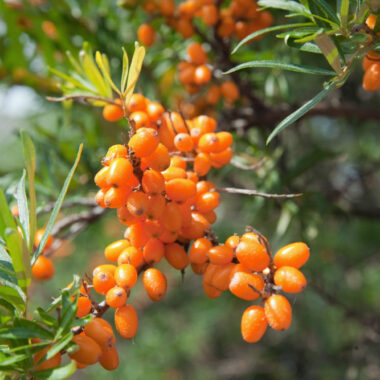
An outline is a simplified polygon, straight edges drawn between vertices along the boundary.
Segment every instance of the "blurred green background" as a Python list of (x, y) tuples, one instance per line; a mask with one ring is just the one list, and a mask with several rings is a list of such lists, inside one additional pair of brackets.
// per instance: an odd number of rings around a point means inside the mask
[[(380, 170), (380, 133), (378, 120), (317, 116), (304, 119), (282, 133), (268, 148), (264, 144), (269, 130), (256, 125), (234, 133), (236, 154), (254, 161), (266, 157), (265, 164), (255, 172), (239, 170), (230, 165), (211, 175), (217, 185), (251, 188), (273, 193), (302, 192), (304, 197), (292, 200), (275, 200), (223, 194), (215, 230), (221, 241), (235, 232), (241, 234), (246, 225), (252, 225), (269, 237), (273, 251), (293, 241), (304, 241), (311, 247), (311, 259), (304, 269), (309, 285), (303, 294), (290, 297), (294, 313), (293, 326), (286, 332), (268, 331), (259, 343), (249, 345), (241, 339), (239, 318), (248, 304), (227, 293), (212, 301), (204, 295), (200, 278), (187, 271), (183, 284), (179, 274), (162, 263), (169, 280), (169, 292), (160, 304), (153, 304), (139, 285), (129, 301), (136, 306), (139, 316), (139, 331), (134, 342), (117, 340), (121, 365), (115, 372), (108, 372), (96, 365), (77, 372), (72, 379), (280, 379), (380, 379)], [(21, 127), (30, 131), (38, 150), (38, 201), (41, 206), (55, 200), (80, 143), (84, 142), (84, 153), (67, 198), (92, 197), (97, 189), (92, 180), (109, 145), (120, 143), (125, 124), (109, 124), (101, 117), (101, 110), (78, 104), (68, 107), (46, 101), (46, 95), (59, 96), (56, 79), (48, 71), (49, 66), (67, 72), (68, 63), (63, 52), (69, 50), (76, 55), (84, 41), (108, 55), (116, 79), (121, 75), (121, 45), (131, 54), (139, 25), (149, 20), (142, 10), (134, 5), (121, 7), (112, 0), (84, 2), (77, 0), (32, 0), (26, 2), (10, 1), (0, 2), (0, 185), (11, 192), (21, 175), (23, 164), (18, 132)], [(72, 273), (87, 274), (103, 259), (103, 247), (122, 236), (123, 229), (112, 210), (73, 239), (56, 260), (56, 275), (50, 282), (33, 285), (33, 302), (44, 304), (72, 279)], [(177, 99), (187, 96), (175, 76), (176, 66), (185, 56), (187, 41), (171, 30), (160, 18), (152, 22), (159, 32), (158, 42), (148, 50), (137, 90), (175, 110)], [(320, 90), (321, 78), (270, 70), (251, 70), (242, 74), (252, 85), (260, 97), (273, 104), (300, 104)], [(280, 58), (284, 61), (326, 66), (321, 58), (294, 51), (273, 37), (267, 37), (246, 47), (234, 58), (237, 62), (257, 58)], [(333, 105), (350, 104), (354, 107), (380, 107), (378, 93), (366, 93), (361, 88), (362, 70), (358, 67), (353, 76), (344, 87), (332, 93), (326, 102)], [(275, 23), (284, 22), (280, 14), (275, 14)], [(64, 210), (66, 215), (79, 211), (75, 209)], [(210, 51), (210, 60), (218, 54)], [(218, 104), (217, 111), (223, 110), (223, 104)]]

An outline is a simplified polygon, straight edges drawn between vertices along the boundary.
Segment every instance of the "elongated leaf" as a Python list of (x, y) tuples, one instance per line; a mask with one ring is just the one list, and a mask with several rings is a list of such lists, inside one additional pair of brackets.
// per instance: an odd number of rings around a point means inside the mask
[(328, 35), (324, 34), (320, 34), (315, 40), (316, 43), (324, 55), (326, 59), (330, 65), (336, 72), (336, 73), (340, 74), (343, 72), (339, 57), (339, 52), (331, 38)]
[(328, 3), (324, 0), (320, 0), (316, 1), (311, 1), (309, 2), (310, 6), (310, 9), (314, 15), (315, 12), (317, 16), (320, 16), (325, 18), (332, 22), (336, 25), (339, 25), (339, 19), (334, 11)]
[(106, 56), (107, 55), (102, 54), (98, 51), (97, 51), (95, 56), (96, 62), (101, 70), (102, 72), (104, 77), (108, 83), (116, 93), (121, 94), (120, 91), (114, 83), (110, 75), (108, 60)]
[(32, 372), (33, 376), (34, 377), (40, 379), (54, 380), (58, 380), (67, 378), (72, 375), (75, 371), (76, 369), (76, 365), (74, 361), (71, 361), (69, 364), (62, 366), (56, 368), (51, 370), (39, 371)]
[(299, 49), (301, 51), (317, 54), (322, 54), (322, 53), (319, 47), (315, 44), (310, 42), (307, 42), (300, 46)]
[(75, 71), (80, 75), (84, 75), (85, 74), (83, 69), (78, 61), (74, 57), (71, 53), (70, 51), (66, 51), (66, 55), (68, 58)]
[(284, 63), (278, 61), (264, 60), (259, 60), (255, 61), (252, 61), (241, 64), (229, 70), (224, 74), (229, 74), (233, 72), (247, 68), (269, 68), (278, 69), (297, 72), (309, 74), (320, 75), (329, 75), (333, 76), (337, 74), (334, 71), (311, 67), (292, 64)]
[(50, 334), (44, 333), (35, 329), (23, 327), (14, 327), (12, 328), (0, 329), (0, 338), (3, 339), (27, 339), (32, 337), (46, 339), (51, 339), (54, 337)]
[(346, 29), (348, 24), (349, 3), (349, 0), (341, 0), (341, 2), (339, 12), (341, 23), (344, 29)]
[(123, 55), (123, 67), (121, 79), (121, 92), (124, 94), (125, 89), (127, 81), (129, 68), (129, 61), (128, 56), (124, 48), (125, 47), (122, 47)]
[(53, 317), (48, 313), (40, 307), (36, 309), (35, 314), (37, 314), (41, 321), (48, 326), (58, 326), (58, 322), (56, 318)]
[(303, 5), (295, 1), (287, 0), (259, 0), (258, 3), (261, 7), (266, 7), (280, 9), (286, 10), (290, 12), (298, 13), (304, 15), (310, 15), (310, 11)]
[(74, 334), (71, 332), (70, 332), (65, 335), (56, 343), (51, 347), (47, 353), (46, 358), (46, 359), (50, 359), (67, 346), (72, 340)]
[(299, 119), (304, 115), (312, 108), (322, 100), (336, 87), (337, 83), (332, 82), (324, 89), (313, 98), (307, 102), (279, 123), (269, 136), (266, 143), (268, 144), (276, 135), (287, 127), (292, 124)]
[(34, 177), (35, 179), (36, 160), (35, 147), (32, 140), (27, 132), (21, 129), (20, 133), (23, 149), (23, 153), (27, 174), (28, 178), (30, 207), (29, 212), (29, 240), (28, 247), (30, 251), (33, 246), (36, 229), (37, 222), (36, 207), (36, 201), (35, 184)]
[(13, 364), (23, 360), (27, 358), (28, 356), (25, 354), (20, 354), (18, 355), (13, 355), (9, 357), (4, 356), (6, 355), (1, 355), (0, 358), (0, 368), (4, 368), (9, 366)]
[(275, 31), (286, 29), (296, 28), (309, 26), (313, 26), (313, 24), (311, 23), (297, 23), (295, 24), (279, 25), (266, 28), (260, 30), (252, 33), (250, 34), (238, 43), (238, 44), (233, 50), (231, 54), (233, 54), (243, 45), (257, 37)]
[(16, 284), (11, 281), (6, 280), (2, 278), (2, 284), (0, 287), (0, 298), (12, 304), (16, 307), (21, 311), (25, 311), (26, 298), (24, 293), (20, 287)]
[(76, 315), (77, 309), (77, 304), (78, 292), (75, 296), (75, 299), (72, 300), (70, 293), (65, 289), (62, 293), (62, 315), (59, 328), (57, 329), (55, 339), (59, 339), (66, 330), (70, 328), (71, 324), (74, 319)]
[(93, 93), (94, 95), (98, 93), (90, 86), (81, 82), (83, 82), (83, 80), (79, 80), (75, 78), (74, 77), (61, 72), (53, 68), (49, 67), (49, 71), (50, 71), (54, 74), (60, 77), (66, 81), (73, 84), (75, 87), (80, 88), (86, 91)]
[(16, 197), (20, 222), (24, 233), (25, 240), (29, 243), (30, 237), (29, 224), (29, 209), (25, 189), (25, 177), (26, 171), (25, 173), (25, 169), (21, 178), (18, 184), (15, 196)]
[(80, 159), (83, 147), (83, 144), (81, 144), (78, 151), (76, 159), (70, 171), (67, 176), (63, 186), (56, 202), (53, 210), (51, 214), (40, 243), (32, 258), (32, 266), (36, 260), (41, 253), (51, 232), (60, 209), (63, 202), (69, 186), (71, 181)]

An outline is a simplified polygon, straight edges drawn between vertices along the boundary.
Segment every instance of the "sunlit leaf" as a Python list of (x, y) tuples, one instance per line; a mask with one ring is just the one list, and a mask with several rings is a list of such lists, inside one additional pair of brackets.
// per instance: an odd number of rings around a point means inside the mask
[(111, 79), (109, 66), (107, 57), (103, 53), (103, 55), (98, 51), (97, 51), (95, 56), (96, 62), (101, 70), (105, 78), (114, 91), (120, 95), (120, 91)]

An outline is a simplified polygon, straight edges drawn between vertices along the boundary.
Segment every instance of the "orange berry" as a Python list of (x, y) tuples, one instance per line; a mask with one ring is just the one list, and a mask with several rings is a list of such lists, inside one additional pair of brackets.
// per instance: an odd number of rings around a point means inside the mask
[(231, 148), (228, 148), (223, 151), (219, 153), (210, 153), (210, 157), (211, 161), (213, 167), (218, 168), (219, 168), (228, 164), (231, 160), (233, 155), (232, 152)]
[(281, 268), (277, 269), (274, 275), (274, 283), (279, 286), (281, 286), (283, 291), (289, 293), (297, 293), (302, 291), (306, 287), (307, 281), (304, 275), (297, 269), (293, 267), (287, 266), (282, 266)]
[(141, 191), (134, 191), (128, 196), (127, 203), (127, 207), (129, 212), (133, 215), (138, 217), (143, 216), (145, 215), (148, 207), (148, 195)]
[(204, 23), (208, 26), (214, 26), (218, 21), (219, 15), (218, 8), (213, 4), (209, 4), (211, 5), (204, 5), (201, 9), (201, 17)]
[(169, 198), (174, 201), (179, 202), (183, 202), (192, 197), (196, 195), (196, 186), (194, 182), (188, 179), (177, 178), (171, 180), (166, 183), (166, 193)]
[(143, 277), (143, 283), (148, 295), (152, 301), (159, 301), (165, 296), (167, 287), (167, 281), (165, 275), (158, 270), (154, 268), (149, 268), (144, 272)]
[(206, 296), (212, 299), (219, 297), (222, 293), (220, 290), (204, 282), (202, 283)]
[(139, 42), (147, 47), (149, 47), (154, 44), (155, 38), (155, 31), (153, 27), (151, 25), (147, 24), (142, 24), (138, 29), (137, 33)]
[(157, 195), (163, 193), (165, 190), (165, 180), (162, 174), (158, 171), (156, 171), (151, 169), (144, 171), (144, 172), (142, 180), (142, 185), (144, 192), (150, 195)]
[(139, 216), (132, 215), (129, 211), (127, 205), (117, 208), (117, 216), (121, 223), (122, 223), (125, 225), (129, 226), (138, 222), (142, 220), (143, 217)]
[(215, 246), (210, 248), (207, 254), (208, 257), (210, 261), (210, 263), (219, 265), (223, 265), (227, 264), (231, 262), (233, 258), (233, 251), (230, 247), (223, 245), (218, 245), (220, 246)]
[(220, 87), (216, 85), (213, 85), (209, 87), (209, 88), (206, 95), (206, 101), (211, 104), (217, 104), (219, 101), (221, 96), (221, 92)]
[(117, 262), (119, 266), (122, 264), (130, 264), (132, 265), (136, 268), (140, 267), (144, 262), (142, 250), (137, 248), (133, 246), (125, 248), (119, 256)]
[(112, 161), (109, 167), (108, 180), (109, 185), (116, 187), (122, 187), (127, 185), (133, 173), (133, 169), (131, 164), (128, 159), (124, 158), (117, 158)]
[(163, 115), (165, 111), (162, 105), (157, 102), (151, 102), (147, 105), (146, 110), (146, 111), (149, 117), (152, 122), (157, 122)]
[(120, 264), (115, 271), (115, 281), (118, 286), (128, 290), (132, 288), (135, 284), (137, 280), (137, 273), (136, 269), (133, 265), (129, 264)]
[(375, 64), (371, 65), (365, 73), (363, 77), (363, 88), (367, 91), (375, 91), (379, 89), (380, 87), (380, 63), (373, 63)]
[(225, 245), (230, 247), (235, 251), (240, 241), (240, 240), (239, 236), (235, 235), (232, 236), (231, 236), (225, 241)]
[(160, 195), (157, 195), (153, 196), (149, 196), (148, 199), (148, 206), (146, 212), (146, 218), (149, 220), (154, 220), (160, 218), (163, 213), (165, 209), (166, 203), (164, 196)]
[(186, 171), (187, 166), (186, 162), (182, 157), (178, 156), (172, 156), (170, 160), (170, 166), (172, 167), (176, 167), (182, 169)]
[(138, 317), (136, 312), (133, 306), (129, 305), (125, 305), (117, 309), (114, 316), (116, 329), (123, 338), (129, 339), (133, 338), (136, 334), (138, 329)]
[(48, 258), (42, 255), (40, 255), (37, 259), (32, 267), (32, 273), (35, 279), (42, 281), (47, 280), (53, 277), (55, 272), (54, 265), (52, 261)]
[(77, 308), (76, 317), (81, 318), (82, 318), (90, 313), (92, 306), (90, 299), (86, 296), (79, 296), (77, 302)]
[(160, 143), (159, 143), (157, 147), (153, 152), (153, 153), (147, 156), (142, 158), (142, 163), (146, 164), (146, 166), (154, 170), (161, 171), (159, 172), (163, 171), (169, 167), (170, 163), (170, 157), (169, 152), (166, 146)]
[(146, 157), (150, 155), (154, 152), (158, 145), (159, 141), (158, 133), (154, 129), (148, 128), (140, 128), (135, 135), (134, 134), (128, 143), (129, 148), (133, 151), (136, 157)]
[(93, 271), (92, 275), (95, 276), (97, 273), (102, 272), (106, 272), (111, 274), (112, 276), (117, 268), (116, 265), (110, 264), (104, 264), (96, 267)]
[(188, 64), (179, 70), (178, 77), (179, 81), (183, 84), (192, 84), (193, 80), (194, 82), (195, 66), (186, 62)]
[(119, 287), (114, 287), (109, 290), (106, 295), (106, 303), (112, 308), (117, 308), (122, 306), (126, 304), (127, 298), (127, 294), (126, 292), (123, 288)]
[(217, 124), (215, 120), (215, 119), (205, 115), (201, 115), (196, 118), (194, 123), (195, 127), (200, 129), (201, 135), (205, 134), (206, 133), (211, 133), (215, 131)]
[(138, 111), (145, 111), (147, 107), (147, 100), (143, 95), (136, 93), (134, 93), (131, 98), (129, 103), (127, 107), (129, 112), (132, 113)]
[(164, 212), (161, 218), (161, 221), (163, 225), (168, 231), (172, 231), (172, 232), (180, 230), (182, 225), (182, 214), (180, 209), (178, 205), (174, 202), (170, 202), (166, 204)]
[(128, 196), (131, 190), (129, 187), (122, 187), (115, 188), (117, 187), (110, 187), (104, 195), (104, 203), (106, 207), (111, 208), (118, 208), (124, 206), (126, 202)]
[(108, 350), (104, 350), (99, 360), (100, 365), (105, 369), (109, 371), (115, 370), (118, 367), (119, 363), (119, 359), (117, 351), (115, 347), (113, 347)]
[(97, 292), (104, 295), (112, 288), (116, 285), (113, 273), (109, 271), (103, 270), (101, 270), (93, 274), (93, 286), (96, 292)]
[(218, 132), (217, 135), (219, 142), (218, 147), (218, 151), (214, 153), (219, 153), (230, 147), (232, 145), (233, 139), (231, 133), (223, 131), (222, 132)]
[(123, 109), (118, 105), (112, 104), (108, 104), (104, 106), (103, 111), (103, 115), (104, 119), (110, 122), (115, 122), (121, 119), (124, 115)]
[(298, 269), (304, 265), (308, 260), (310, 255), (310, 251), (308, 247), (305, 243), (301, 242), (297, 242), (285, 246), (280, 249), (276, 253), (274, 257), (274, 264), (279, 268), (283, 266), (290, 266)]
[(188, 226), (184, 226), (181, 231), (182, 236), (187, 239), (194, 240), (203, 236), (204, 236), (206, 230), (210, 228), (210, 224), (206, 218), (201, 214), (196, 212), (192, 212), (191, 215), (191, 222)]
[(144, 225), (142, 222), (138, 222), (128, 227), (125, 234), (125, 238), (130, 240), (132, 246), (134, 246), (138, 248), (144, 246), (149, 239), (150, 237), (146, 231), (145, 230)]
[(210, 181), (199, 181), (196, 186), (197, 188), (197, 195), (200, 195), (205, 193), (211, 190), (215, 189), (215, 184)]
[(123, 239), (122, 240), (118, 240), (108, 245), (105, 249), (104, 253), (107, 260), (111, 261), (116, 262), (119, 256), (124, 249), (130, 246), (130, 244), (127, 240)]
[[(93, 339), (100, 347), (103, 350), (109, 349), (113, 346), (115, 337), (113, 331), (105, 327), (101, 321), (101, 318), (94, 318), (88, 323), (84, 326), (84, 332), (86, 336)], [(85, 363), (82, 359), (80, 361)]]
[(241, 330), (242, 336), (245, 341), (249, 343), (255, 343), (259, 341), (262, 337), (267, 329), (268, 323), (266, 318), (264, 309), (259, 306), (249, 306), (244, 312), (242, 316), (241, 323)]
[(79, 349), (73, 353), (69, 353), (69, 357), (81, 363), (88, 365), (94, 364), (99, 361), (100, 357), (101, 357), (102, 351), (99, 345), (91, 338), (84, 334), (80, 334), (73, 337), (72, 341), (78, 345)]
[(204, 238), (200, 238), (195, 240), (190, 250), (189, 254), (189, 258), (191, 262), (192, 263), (201, 264), (207, 262), (208, 258), (207, 255), (209, 250), (212, 246), (212, 244), (209, 239)]
[(216, 214), (214, 211), (210, 211), (212, 212), (209, 212), (205, 214), (203, 214), (204, 216), (210, 224), (211, 224), (215, 223), (217, 219), (217, 215)]
[(198, 211), (204, 214), (206, 214), (212, 211), (219, 206), (220, 200), (220, 196), (218, 192), (214, 191), (210, 192), (207, 192), (197, 196), (195, 206), (197, 210)]
[(120, 144), (116, 144), (116, 145), (111, 146), (108, 150), (106, 155), (102, 161), (102, 164), (107, 166), (116, 158), (121, 157), (126, 158), (127, 156), (127, 150), (125, 146)]
[(169, 264), (176, 269), (181, 270), (185, 269), (189, 263), (189, 260), (186, 252), (182, 245), (181, 245), (177, 243), (171, 243), (166, 245), (165, 250), (165, 257)]
[(140, 130), (141, 128), (145, 128), (150, 127), (150, 120), (147, 114), (143, 111), (134, 111), (129, 117), (129, 118), (134, 124), (134, 126), (136, 130)]
[[(57, 367), (61, 365), (61, 355), (62, 354), (58, 353), (52, 357), (43, 361), (34, 368), (35, 371), (39, 371), (46, 370)], [(44, 357), (51, 348), (52, 347), (47, 347), (37, 352), (33, 357), (33, 363), (36, 364)]]
[(165, 181), (169, 181), (171, 180), (180, 178), (185, 179), (186, 177), (186, 171), (183, 169), (179, 167), (172, 166), (168, 166), (170, 167), (168, 168), (164, 171), (162, 173), (165, 179)]
[(201, 151), (207, 153), (212, 153), (218, 151), (219, 143), (219, 139), (216, 133), (207, 133), (203, 135), (202, 135), (200, 139), (199, 138), (198, 146)]
[(194, 273), (198, 275), (200, 275), (204, 274), (207, 268), (208, 264), (207, 262), (200, 264), (196, 264), (198, 263), (191, 262), (191, 267)]
[(211, 161), (210, 156), (206, 153), (201, 152), (196, 155), (194, 162), (194, 170), (198, 175), (203, 176), (207, 175), (209, 171), (211, 168)]
[(230, 102), (234, 102), (239, 98), (240, 94), (240, 92), (238, 88), (234, 82), (230, 81), (225, 81), (227, 82), (222, 83), (221, 87), (221, 91), (224, 97)]
[(196, 65), (201, 65), (206, 63), (207, 61), (207, 56), (201, 44), (197, 42), (192, 42), (187, 48), (187, 53), (190, 59), (190, 61)]
[(221, 291), (225, 291), (228, 289), (232, 272), (237, 264), (231, 263), (227, 263), (229, 264), (223, 265), (209, 264), (205, 272), (204, 277), (204, 281), (208, 283), (209, 285), (214, 287)]
[(177, 134), (174, 140), (174, 143), (177, 149), (182, 152), (188, 152), (192, 150), (193, 148), (193, 141), (190, 135), (186, 133), (181, 133)]
[(266, 318), (270, 326), (275, 330), (285, 330), (289, 328), (291, 324), (292, 318), (292, 309), (290, 304), (288, 300), (284, 296), (280, 295), (272, 295), (266, 300), (264, 309)]
[(103, 188), (110, 186), (109, 182), (108, 181), (109, 172), (109, 168), (107, 165), (97, 172), (97, 173), (94, 178), (94, 181), (98, 187)]
[(165, 253), (165, 248), (163, 242), (156, 238), (151, 238), (146, 244), (144, 247), (143, 251), (143, 255), (145, 262), (151, 265), (157, 263), (164, 257)]
[(236, 249), (236, 256), (239, 262), (248, 268), (254, 271), (261, 271), (269, 265), (270, 261), (268, 254), (264, 246), (263, 246), (257, 242), (251, 241), (241, 241), (238, 245)]
[[(37, 230), (35, 235), (34, 244), (35, 247), (38, 247), (40, 243), (45, 232), (45, 229), (42, 228)], [(50, 235), (49, 235), (44, 247), (44, 251), (50, 248), (53, 242), (53, 237)]]
[(257, 274), (254, 274), (242, 272), (235, 272), (232, 277), (229, 286), (231, 293), (240, 298), (250, 301), (256, 300), (262, 295), (258, 292), (262, 292), (264, 288), (264, 281), (263, 277)]
[(211, 78), (212, 74), (212, 73), (209, 67), (205, 65), (201, 65), (197, 67), (194, 72), (194, 82), (198, 85), (203, 85), (209, 82)]
[(159, 0), (158, 5), (159, 3), (159, 8), (162, 15), (168, 17), (173, 16), (175, 9), (175, 5), (174, 0)]

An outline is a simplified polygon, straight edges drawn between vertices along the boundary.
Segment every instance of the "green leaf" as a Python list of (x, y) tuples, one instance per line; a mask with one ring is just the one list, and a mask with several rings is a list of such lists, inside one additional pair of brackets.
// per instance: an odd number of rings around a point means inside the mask
[(8, 357), (4, 355), (1, 354), (0, 357), (0, 368), (4, 368), (23, 360), (27, 358), (28, 356), (25, 354), (11, 355), (13, 356)]
[(47, 352), (46, 359), (50, 359), (51, 358), (63, 349), (70, 344), (74, 335), (71, 331), (65, 335), (56, 343), (51, 347), (52, 348)]
[(109, 65), (107, 56), (104, 54), (102, 54), (98, 51), (97, 50), (95, 57), (96, 62), (101, 70), (103, 74), (104, 77), (108, 83), (117, 94), (121, 95), (120, 91), (114, 83), (112, 79), (111, 80)]
[(4, 300), (9, 303), (10, 303), (16, 307), (16, 308), (22, 312), (25, 310), (26, 299), (25, 295), (20, 287), (16, 284), (10, 281), (3, 279), (1, 280), (2, 284), (0, 287), (0, 299)]
[(250, 34), (238, 43), (238, 44), (233, 50), (231, 54), (233, 54), (243, 45), (257, 37), (274, 31), (292, 28), (296, 28), (309, 26), (313, 26), (313, 24), (311, 23), (297, 23), (295, 24), (279, 25), (266, 28), (257, 31)]
[[(322, 53), (319, 47), (315, 44), (311, 42), (307, 42), (305, 43), (299, 47), (297, 45), (297, 48), (301, 51), (317, 54), (322, 54)], [(292, 46), (292, 47), (294, 46), (290, 45), (288, 46)]]
[(124, 48), (125, 47), (122, 47), (123, 55), (123, 67), (121, 79), (121, 92), (124, 93), (127, 81), (128, 75), (129, 65), (129, 61), (128, 56)]
[(58, 322), (56, 318), (53, 317), (43, 309), (40, 307), (38, 308), (37, 308), (35, 312), (41, 320), (42, 322), (48, 326), (50, 326), (54, 327), (58, 326)]
[(32, 140), (27, 132), (23, 130), (20, 131), (21, 140), (23, 148), (23, 154), (28, 177), (29, 193), (30, 206), (29, 227), (29, 240), (28, 247), (30, 251), (33, 246), (36, 229), (37, 222), (36, 209), (36, 198), (34, 181), (35, 175), (36, 163), (36, 159), (35, 148)]
[(310, 15), (310, 11), (303, 5), (295, 1), (287, 0), (259, 0), (258, 3), (261, 7), (266, 7), (279, 9), (286, 10), (290, 12), (298, 13), (303, 15), (308, 16)]
[(324, 0), (320, 0), (316, 1), (311, 1), (309, 2), (312, 13), (317, 13), (317, 16), (325, 17), (325, 18), (336, 25), (339, 25), (340, 21), (336, 14), (329, 4)]
[(26, 339), (34, 337), (36, 338), (47, 339), (52, 339), (53, 335), (47, 331), (42, 329), (35, 328), (21, 327), (14, 327), (10, 328), (0, 329), (0, 338), (3, 339)]
[(266, 143), (267, 144), (280, 132), (293, 123), (299, 119), (304, 115), (312, 108), (327, 96), (331, 91), (331, 90), (335, 88), (337, 84), (336, 82), (331, 82), (330, 84), (313, 98), (307, 102), (279, 123), (269, 136)]
[(58, 380), (67, 378), (73, 374), (76, 370), (76, 365), (74, 361), (71, 361), (69, 364), (62, 366), (56, 368), (51, 370), (39, 371), (32, 372), (33, 376), (34, 377), (40, 379), (54, 380)]
[(256, 61), (252, 61), (241, 64), (235, 67), (224, 73), (225, 74), (229, 74), (233, 72), (247, 68), (269, 68), (278, 69), (297, 72), (308, 74), (319, 75), (329, 75), (333, 76), (337, 74), (333, 71), (327, 70), (314, 67), (304, 66), (292, 64), (284, 63), (278, 61), (264, 60), (258, 60)]
[(49, 67), (49, 71), (65, 80), (70, 83), (74, 85), (76, 88), (80, 88), (93, 94), (96, 95), (97, 93), (96, 89), (89, 86), (85, 83), (84, 82), (82, 78), (80, 80), (71, 76), (61, 72), (53, 68)]
[(326, 59), (330, 65), (336, 72), (336, 73), (340, 74), (343, 72), (342, 67), (340, 61), (339, 54), (338, 50), (335, 45), (331, 38), (326, 34), (320, 34), (315, 40), (316, 43), (324, 55)]
[(349, 4), (349, 0), (341, 0), (340, 3), (339, 14), (341, 21), (341, 22), (343, 29), (347, 29), (348, 22)]
[(78, 151), (76, 159), (66, 179), (56, 202), (53, 210), (51, 214), (40, 243), (32, 258), (32, 266), (36, 260), (41, 253), (44, 247), (54, 225), (57, 216), (59, 212), (64, 199), (71, 181), (80, 159), (83, 147), (83, 144), (81, 144)]
[(72, 321), (73, 321), (76, 315), (77, 309), (77, 305), (78, 291), (73, 301), (69, 292), (69, 291), (65, 290), (62, 293), (62, 315), (59, 327), (56, 332), (55, 339), (59, 339), (63, 333), (70, 329)]

